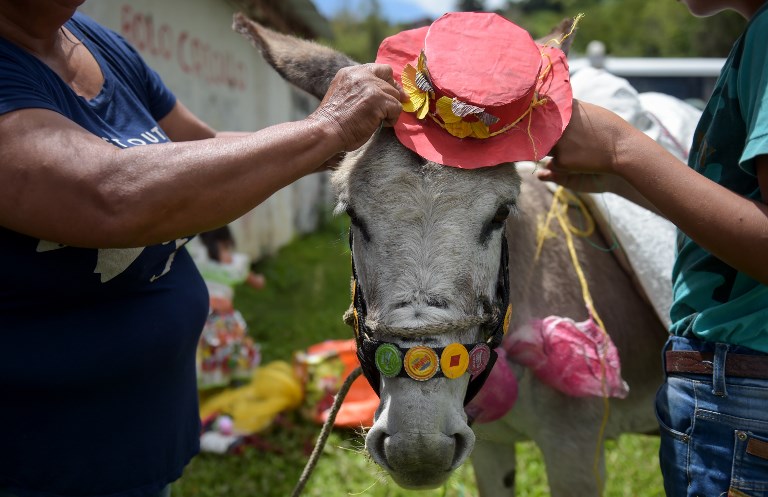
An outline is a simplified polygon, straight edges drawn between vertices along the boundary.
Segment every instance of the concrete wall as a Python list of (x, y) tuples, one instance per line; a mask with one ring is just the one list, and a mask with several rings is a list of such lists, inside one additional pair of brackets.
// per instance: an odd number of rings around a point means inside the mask
[[(223, 0), (89, 0), (79, 10), (124, 36), (143, 56), (184, 104), (215, 129), (235, 131), (256, 130), (273, 124), (303, 118), (317, 105), (316, 99), (290, 87), (268, 66), (245, 39), (231, 30), (231, 22), (235, 7)], [(327, 174), (315, 174), (304, 178), (276, 193), (265, 202), (231, 225), (239, 250), (256, 259), (273, 252), (288, 242), (298, 233), (315, 230), (321, 213), (330, 209)]]

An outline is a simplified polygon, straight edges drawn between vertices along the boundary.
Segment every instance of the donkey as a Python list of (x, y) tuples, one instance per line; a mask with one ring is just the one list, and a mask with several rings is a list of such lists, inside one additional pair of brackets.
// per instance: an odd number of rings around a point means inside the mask
[[(507, 277), (511, 312), (507, 334), (525, 331), (533, 321), (553, 314), (583, 321), (588, 315), (564, 239), (547, 239), (539, 256), (536, 252), (540, 221), (553, 199), (549, 188), (511, 163), (469, 170), (441, 166), (420, 157), (400, 144), (391, 128), (381, 128), (364, 147), (346, 155), (331, 177), (337, 198), (336, 212), (350, 215), (354, 270), (359, 293), (365, 296), (366, 320), (376, 339), (406, 348), (421, 345), (437, 348), (453, 343), (468, 344), (484, 342), (487, 322), (496, 322), (492, 310), (501, 278)], [(652, 433), (657, 427), (653, 409), (654, 392), (662, 380), (660, 351), (667, 334), (654, 312), (612, 253), (594, 248), (606, 242), (595, 234), (591, 239), (576, 239), (575, 248), (595, 305), (620, 354), (623, 376), (631, 390), (625, 399), (568, 396), (538, 381), (527, 368), (510, 363), (519, 383), (519, 398), (515, 407), (499, 420), (471, 427), (464, 406), (470, 375), (419, 382), (407, 378), (382, 376), (374, 385), (381, 401), (365, 443), (371, 458), (404, 488), (433, 488), (442, 484), (471, 454), (480, 493), (484, 496), (514, 496), (515, 442), (533, 439), (543, 453), (553, 497), (601, 495), (604, 478), (603, 440), (627, 432)], [(237, 13), (233, 28), (248, 37), (281, 77), (321, 99), (337, 71), (356, 62), (324, 46), (270, 31)], [(509, 274), (499, 275), (507, 263)]]

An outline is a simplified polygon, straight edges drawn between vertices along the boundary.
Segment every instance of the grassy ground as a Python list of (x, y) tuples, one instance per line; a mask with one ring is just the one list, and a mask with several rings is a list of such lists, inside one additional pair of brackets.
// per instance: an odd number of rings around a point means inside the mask
[[(326, 339), (351, 337), (351, 331), (340, 319), (349, 304), (350, 259), (345, 220), (336, 219), (320, 232), (305, 237), (284, 248), (277, 257), (263, 261), (257, 268), (267, 277), (267, 289), (257, 292), (247, 287), (236, 288), (235, 306), (244, 314), (251, 333), (262, 348), (263, 361), (290, 360), (293, 352)], [(269, 429), (259, 435), (258, 448), (249, 448), (239, 455), (200, 454), (188, 467), (183, 476), (173, 487), (173, 497), (280, 497), (290, 495), (302, 471), (319, 431), (318, 426), (304, 420), (296, 413), (287, 413), (278, 417)], [(418, 492), (401, 490), (362, 454), (363, 438), (353, 431), (334, 431), (317, 467), (302, 495), (307, 496), (434, 497), (468, 497), (477, 495), (471, 464), (464, 464), (442, 489)], [(657, 465), (658, 440), (654, 437), (625, 436), (607, 445), (608, 480), (605, 497), (660, 497), (664, 495)], [(518, 445), (518, 497), (543, 497), (549, 495), (543, 464), (537, 448), (530, 443)]]

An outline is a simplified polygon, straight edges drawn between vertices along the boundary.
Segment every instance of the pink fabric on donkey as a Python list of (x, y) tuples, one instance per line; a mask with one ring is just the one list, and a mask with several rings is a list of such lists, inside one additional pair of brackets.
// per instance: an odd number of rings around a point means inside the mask
[(486, 383), (477, 395), (464, 409), (474, 422), (485, 423), (499, 419), (513, 407), (518, 395), (517, 381), (506, 360), (528, 367), (539, 381), (568, 395), (579, 397), (589, 396), (626, 398), (630, 389), (621, 376), (620, 361), (617, 350), (609, 335), (600, 328), (591, 317), (584, 322), (576, 322), (572, 319), (555, 316), (551, 316), (541, 320), (535, 320), (530, 327), (517, 329), (507, 334), (501, 347), (497, 349), (499, 357)]
[(504, 416), (514, 405), (518, 396), (518, 383), (514, 373), (510, 368), (505, 350), (501, 347), (496, 349), (498, 357), (486, 381), (475, 397), (465, 406), (465, 411), (472, 422), (483, 423), (494, 421)]
[(565, 317), (551, 316), (541, 320), (534, 321), (531, 327), (518, 329), (506, 336), (502, 345), (511, 361), (528, 366), (540, 381), (569, 395), (579, 397), (590, 396), (626, 398), (629, 388), (621, 376), (620, 361), (616, 347), (606, 332), (599, 327), (591, 317), (581, 323)]

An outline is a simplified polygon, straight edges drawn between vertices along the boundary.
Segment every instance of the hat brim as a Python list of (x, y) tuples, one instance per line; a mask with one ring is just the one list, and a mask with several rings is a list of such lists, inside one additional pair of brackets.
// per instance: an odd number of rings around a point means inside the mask
[[(560, 49), (548, 46), (539, 45), (546, 62), (551, 61), (551, 69), (538, 88), (539, 98), (545, 98), (547, 102), (536, 107), (514, 127), (503, 133), (486, 139), (468, 138), (456, 138), (430, 119), (419, 120), (413, 113), (402, 112), (394, 128), (397, 137), (402, 144), (425, 159), (448, 166), (470, 169), (492, 166), (507, 162), (539, 160), (548, 154), (561, 136), (571, 117), (573, 101), (566, 56)], [(391, 65), (396, 81), (402, 84), (401, 73), (407, 64), (415, 65), (429, 27), (424, 27), (399, 33), (386, 39), (380, 47), (376, 62)], [(456, 57), (462, 56), (457, 49)]]

